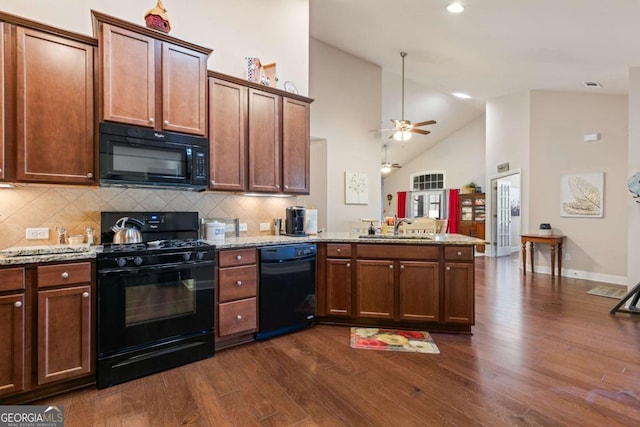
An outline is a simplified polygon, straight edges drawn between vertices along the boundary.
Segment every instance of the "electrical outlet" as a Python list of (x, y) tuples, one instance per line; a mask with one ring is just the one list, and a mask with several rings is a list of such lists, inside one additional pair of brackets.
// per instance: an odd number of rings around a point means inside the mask
[(564, 252), (563, 256), (564, 260), (568, 261), (571, 260), (571, 254), (568, 252)]
[(246, 231), (244, 232), (248, 231), (247, 223), (239, 223), (239, 231)]
[(26, 239), (31, 240), (40, 239), (44, 240), (49, 239), (49, 229), (47, 228), (27, 228), (26, 231)]
[(260, 231), (269, 231), (270, 229), (270, 223), (260, 223), (259, 226)]

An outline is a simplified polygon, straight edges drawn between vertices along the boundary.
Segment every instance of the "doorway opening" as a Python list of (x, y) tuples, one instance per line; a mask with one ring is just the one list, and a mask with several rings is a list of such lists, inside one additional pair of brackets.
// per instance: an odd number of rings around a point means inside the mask
[(489, 256), (509, 256), (514, 252), (518, 252), (520, 248), (519, 239), (521, 232), (522, 217), (521, 206), (521, 175), (520, 170), (514, 170), (491, 178), (491, 242)]

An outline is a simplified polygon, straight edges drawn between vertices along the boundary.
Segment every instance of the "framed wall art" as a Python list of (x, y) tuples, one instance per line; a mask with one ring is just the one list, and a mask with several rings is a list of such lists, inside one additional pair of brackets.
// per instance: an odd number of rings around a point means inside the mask
[(368, 205), (368, 175), (365, 173), (353, 172), (345, 171), (345, 204), (359, 204)]
[(561, 217), (603, 217), (603, 211), (604, 173), (599, 172), (593, 173), (571, 174), (561, 176), (560, 203)]

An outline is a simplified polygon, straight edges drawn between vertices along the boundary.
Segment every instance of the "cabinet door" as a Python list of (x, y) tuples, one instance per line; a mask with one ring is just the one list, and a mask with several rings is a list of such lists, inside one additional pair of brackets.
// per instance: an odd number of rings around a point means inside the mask
[(309, 194), (310, 187), (309, 182), (310, 143), (309, 130), (309, 103), (283, 97), (283, 106), (282, 154), (283, 188), (283, 192), (294, 194)]
[(25, 315), (24, 294), (19, 294), (0, 297), (0, 396), (10, 394), (24, 390), (25, 347), (24, 343), (25, 337)]
[(327, 273), (326, 276), (326, 311), (328, 315), (350, 317), (352, 314), (352, 281), (351, 277), (352, 272), (350, 259), (327, 259), (326, 264)]
[(399, 288), (399, 318), (403, 320), (428, 321), (439, 321), (439, 262), (423, 262), (401, 261), (400, 266), (398, 286)]
[(37, 326), (38, 385), (89, 374), (91, 370), (91, 287), (87, 285), (42, 291), (38, 291)]
[(449, 323), (470, 324), (474, 324), (474, 270), (473, 263), (451, 263), (445, 263), (444, 282), (444, 306), (443, 321)]
[(201, 135), (205, 135), (206, 131), (207, 106), (206, 99), (207, 85), (206, 81), (207, 65), (207, 55), (188, 49), (164, 42), (162, 46), (162, 76), (163, 88), (162, 95), (163, 107), (162, 128), (166, 130)]
[(268, 192), (280, 192), (281, 184), (280, 150), (281, 142), (281, 117), (282, 103), (281, 96), (253, 89), (249, 89), (249, 185), (249, 191)]
[(385, 260), (357, 260), (356, 284), (357, 312), (357, 317), (368, 317), (392, 319), (394, 316), (394, 265), (393, 261)]
[(155, 39), (108, 24), (102, 24), (101, 54), (102, 66), (102, 112), (103, 120), (123, 123), (154, 128), (156, 115), (155, 106)]
[(216, 190), (246, 191), (247, 142), (246, 138), (247, 116), (247, 88), (240, 85), (213, 78), (209, 78), (209, 109), (210, 175), (211, 179), (210, 188)]
[(93, 112), (94, 98), (93, 64), (94, 58), (94, 47), (38, 31), (18, 27), (16, 32), (17, 100), (17, 179), (21, 181), (72, 183), (92, 184), (94, 164), (94, 116)]

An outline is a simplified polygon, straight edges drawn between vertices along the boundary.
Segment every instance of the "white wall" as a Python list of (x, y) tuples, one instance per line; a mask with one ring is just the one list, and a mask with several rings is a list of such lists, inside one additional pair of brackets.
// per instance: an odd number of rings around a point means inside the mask
[[(529, 207), (530, 232), (542, 222), (551, 223), (555, 233), (566, 235), (563, 252), (570, 254), (570, 259), (563, 260), (563, 267), (568, 275), (617, 282), (626, 277), (627, 260), (610, 246), (627, 247), (627, 229), (626, 208), (628, 193), (626, 186), (626, 168), (620, 166), (626, 163), (627, 145), (628, 98), (623, 95), (597, 95), (578, 93), (533, 91), (531, 95), (531, 139)], [(560, 216), (560, 180), (562, 175), (592, 172), (604, 172), (604, 218), (569, 218)], [(545, 247), (535, 263), (549, 267), (550, 260)], [(583, 138), (585, 134), (601, 133), (600, 141), (585, 143)]]
[[(208, 63), (208, 69), (246, 79), (246, 64), (244, 58), (252, 56), (259, 57), (263, 63), (275, 62), (280, 89), (287, 79), (295, 84), (300, 94), (308, 94), (308, 68), (309, 0), (271, 0), (267, 2), (259, 0), (191, 0), (187, 2), (174, 0), (163, 0), (171, 25), (170, 35), (197, 44), (214, 49)], [(144, 14), (156, 5), (156, 0), (135, 1), (127, 0), (30, 0), (26, 1), (0, 0), (0, 10), (74, 32), (94, 36), (90, 10), (94, 10), (144, 26)]]
[[(627, 177), (631, 177), (640, 170), (640, 121), (636, 119), (640, 116), (640, 67), (630, 68), (629, 78), (628, 123), (628, 131)], [(627, 212), (628, 216), (627, 225), (627, 234), (633, 237), (628, 239), (627, 252), (627, 262), (628, 286), (630, 290), (640, 279), (640, 262), (638, 262), (638, 255), (640, 252), (640, 239), (635, 237), (640, 235), (640, 205), (628, 192), (627, 199)]]
[[(378, 218), (381, 204), (380, 197), (380, 147), (379, 136), (367, 131), (379, 120), (381, 100), (381, 67), (355, 57), (315, 39), (310, 39), (310, 97), (316, 99), (311, 107), (311, 135), (315, 138), (327, 139), (327, 164), (326, 173), (327, 205), (320, 208), (319, 216), (326, 215), (328, 231), (348, 231), (350, 222), (365, 217)], [(367, 173), (369, 180), (368, 205), (346, 205), (344, 197), (344, 179), (345, 171)]]
[(383, 194), (392, 194), (394, 198), (390, 206), (385, 205), (387, 215), (393, 215), (396, 211), (397, 192), (410, 190), (410, 176), (416, 173), (434, 170), (441, 170), (446, 172), (446, 188), (453, 189), (461, 187), (468, 182), (473, 181), (484, 188), (485, 176), (484, 162), (485, 148), (485, 116), (481, 115), (466, 126), (452, 134), (412, 161), (384, 177), (383, 184)]

